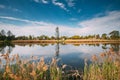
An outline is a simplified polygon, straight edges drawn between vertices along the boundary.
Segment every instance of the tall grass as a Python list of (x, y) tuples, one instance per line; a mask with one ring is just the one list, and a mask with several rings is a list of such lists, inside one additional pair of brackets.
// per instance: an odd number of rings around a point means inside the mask
[(79, 70), (72, 70), (74, 69), (69, 70), (65, 70), (66, 67), (68, 67), (68, 65), (64, 65), (60, 66), (57, 65), (58, 61), (58, 59), (53, 58), (50, 63), (50, 64), (45, 63), (45, 61), (43, 57), (40, 58), (40, 59), (36, 57), (33, 57), (27, 60), (22, 60), (17, 54), (15, 55), (10, 56), (9, 53), (3, 54), (0, 55), (0, 80), (119, 80), (120, 78), (120, 53), (118, 52), (116, 53), (112, 48), (108, 51), (106, 51), (102, 53), (98, 56), (94, 55), (92, 57), (92, 63), (88, 65), (87, 62), (87, 60), (85, 60), (85, 64), (83, 72), (80, 73)]
[(115, 53), (117, 52), (113, 51), (112, 47), (110, 50), (100, 54), (99, 56), (93, 55), (92, 58), (92, 63), (89, 65), (88, 66), (86, 61), (85, 60), (84, 74), (83, 79), (86, 80), (120, 80), (120, 56), (119, 52)]

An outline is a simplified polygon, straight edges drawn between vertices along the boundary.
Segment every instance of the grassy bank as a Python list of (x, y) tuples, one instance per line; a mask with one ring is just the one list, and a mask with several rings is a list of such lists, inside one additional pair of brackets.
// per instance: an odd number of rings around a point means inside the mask
[[(4, 54), (1, 54), (0, 57), (0, 80), (119, 80), (120, 78), (120, 52), (115, 52), (111, 47), (109, 51), (106, 51), (100, 54), (99, 56), (93, 55), (91, 59), (92, 61), (92, 63), (88, 65), (87, 63), (87, 59), (85, 59), (85, 64), (83, 72), (81, 72), (78, 70), (73, 70), (73, 69), (69, 71), (65, 69), (68, 66), (64, 64), (65, 65), (58, 66), (57, 64), (59, 60), (54, 58), (49, 62), (51, 63), (45, 63), (44, 59), (42, 56), (40, 59), (36, 57), (33, 57), (33, 56), (29, 59), (23, 60), (18, 56), (20, 55), (11, 55), (11, 57), (8, 53)], [(37, 59), (37, 63), (36, 61)]]

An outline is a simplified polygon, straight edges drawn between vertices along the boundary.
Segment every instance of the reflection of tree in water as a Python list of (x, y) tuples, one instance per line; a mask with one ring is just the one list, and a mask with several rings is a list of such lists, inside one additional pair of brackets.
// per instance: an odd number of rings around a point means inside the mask
[(118, 50), (120, 49), (119, 44), (111, 44), (111, 49), (112, 47), (114, 51), (116, 52), (120, 51)]
[(57, 43), (55, 47), (55, 57), (58, 58), (59, 56), (59, 43)]
[(114, 51), (117, 53), (118, 53), (120, 49), (119, 45), (120, 47), (119, 43), (115, 43), (117, 44), (110, 44), (110, 47), (107, 47), (108, 44), (104, 44), (102, 45), (102, 49), (107, 50), (105, 49), (112, 48), (113, 50)]
[[(16, 46), (10, 43), (1, 43), (0, 46), (0, 53), (4, 54), (6, 52), (11, 53), (13, 49), (13, 47), (14, 47)], [(8, 48), (7, 49), (7, 50), (4, 49)]]

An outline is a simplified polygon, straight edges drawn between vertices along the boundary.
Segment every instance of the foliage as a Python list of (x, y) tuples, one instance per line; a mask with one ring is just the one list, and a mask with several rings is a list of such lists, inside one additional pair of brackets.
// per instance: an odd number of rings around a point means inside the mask
[(115, 31), (110, 32), (109, 35), (110, 33), (110, 38), (113, 39), (119, 39), (120, 36), (119, 31), (113, 30)]

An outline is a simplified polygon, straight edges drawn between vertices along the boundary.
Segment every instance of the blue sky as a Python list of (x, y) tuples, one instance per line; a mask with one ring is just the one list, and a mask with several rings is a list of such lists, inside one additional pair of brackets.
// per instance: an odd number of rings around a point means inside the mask
[(113, 30), (117, 30), (120, 31), (120, 0), (0, 0), (0, 30), (5, 29), (6, 31), (11, 30), (13, 33), (14, 34), (18, 36), (21, 35), (32, 35), (36, 36), (44, 34), (46, 35), (50, 35), (50, 36), (55, 34), (55, 29), (57, 26), (61, 29), (60, 30), (61, 35), (65, 35), (69, 36), (76, 35), (80, 35), (97, 34), (108, 33)]

